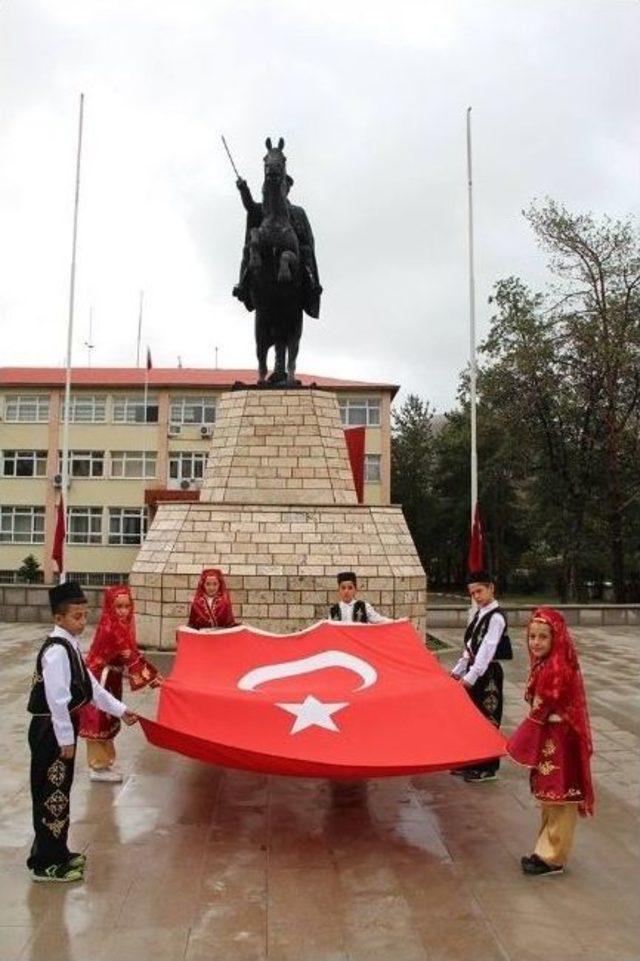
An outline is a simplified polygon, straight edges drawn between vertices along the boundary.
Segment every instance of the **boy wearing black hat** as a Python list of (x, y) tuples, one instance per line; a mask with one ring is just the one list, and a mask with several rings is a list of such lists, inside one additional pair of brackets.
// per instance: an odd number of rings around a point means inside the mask
[(366, 601), (356, 598), (357, 590), (357, 581), (356, 574), (352, 571), (345, 571), (337, 575), (339, 601), (330, 608), (330, 620), (364, 623), (388, 623), (392, 620), (380, 614)]
[[(485, 571), (474, 571), (468, 575), (467, 584), (470, 597), (477, 608), (465, 631), (463, 653), (450, 674), (462, 683), (475, 705), (490, 722), (499, 728), (501, 722), (503, 706), (503, 670), (499, 661), (511, 659), (512, 653), (507, 627), (506, 617), (495, 597), (495, 580)], [(461, 774), (466, 782), (477, 782), (496, 779), (500, 761), (498, 757), (482, 764), (476, 764), (473, 768), (457, 769), (452, 773)]]
[(69, 581), (50, 589), (49, 596), (55, 625), (38, 653), (27, 710), (32, 714), (28, 737), (31, 753), (31, 788), (35, 837), (27, 863), (35, 882), (66, 882), (82, 880), (86, 858), (83, 854), (70, 852), (67, 846), (70, 794), (74, 771), (74, 759), (78, 728), (78, 708), (88, 702), (132, 725), (137, 717), (101, 686), (86, 669), (77, 639), (86, 626), (87, 600), (79, 584)]

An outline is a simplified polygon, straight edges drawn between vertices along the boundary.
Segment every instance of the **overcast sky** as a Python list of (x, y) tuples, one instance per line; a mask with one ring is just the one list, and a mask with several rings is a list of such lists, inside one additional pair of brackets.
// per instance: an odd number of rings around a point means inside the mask
[(323, 294), (321, 320), (306, 320), (298, 367), (309, 373), (394, 382), (431, 400), (440, 411), (451, 405), (468, 352), (465, 111), (473, 106), (478, 334), (488, 330), (490, 286), (499, 278), (515, 273), (535, 286), (545, 282), (544, 260), (520, 211), (535, 197), (552, 196), (575, 210), (626, 216), (638, 206), (638, 45), (640, 8), (636, 0), (393, 0), (324, 0), (315, 4), (301, 0), (5, 0), (0, 6), (0, 365), (62, 364), (65, 351), (79, 93), (86, 93), (73, 363), (86, 365), (90, 308), (93, 312), (93, 366), (134, 365), (139, 291), (145, 291), (143, 343), (151, 346), (154, 366), (213, 366), (216, 345), (221, 368), (254, 366), (252, 318), (230, 294), (237, 277), (245, 218), (219, 135), (225, 133), (239, 168), (259, 199), (265, 136), (285, 137), (293, 201), (305, 206), (314, 230)]

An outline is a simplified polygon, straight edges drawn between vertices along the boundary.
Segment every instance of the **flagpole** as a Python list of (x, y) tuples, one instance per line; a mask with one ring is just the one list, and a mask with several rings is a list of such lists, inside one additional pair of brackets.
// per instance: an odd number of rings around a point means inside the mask
[(468, 242), (469, 264), (469, 309), (470, 313), (469, 332), (470, 396), (471, 450), (470, 454), (471, 468), (471, 531), (473, 526), (478, 495), (477, 429), (476, 416), (476, 406), (477, 400), (476, 391), (477, 371), (476, 348), (475, 315), (474, 239), (473, 234), (473, 197), (472, 164), (471, 117), (471, 106), (467, 110), (467, 168), (468, 190)]
[[(79, 203), (81, 158), (83, 123), (84, 93), (80, 93), (76, 172), (73, 229), (68, 321), (65, 386), (65, 407), (63, 431), (62, 458), (62, 492), (60, 496), (64, 499), (67, 494), (69, 471), (68, 459), (69, 453), (69, 434), (71, 383), (72, 346), (75, 292), (76, 257)], [(66, 581), (66, 559), (63, 552), (64, 563), (63, 568), (60, 572), (60, 583)], [(66, 506), (68, 510), (68, 496)]]
[(139, 297), (139, 309), (138, 326), (137, 339), (136, 362), (136, 367), (140, 367), (140, 357), (141, 335), (142, 328), (143, 306), (144, 291), (141, 290)]

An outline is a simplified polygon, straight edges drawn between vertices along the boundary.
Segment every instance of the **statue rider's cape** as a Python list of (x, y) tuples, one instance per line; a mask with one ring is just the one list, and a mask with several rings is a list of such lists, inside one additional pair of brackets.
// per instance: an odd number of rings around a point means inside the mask
[[(309, 277), (303, 263), (303, 273), (302, 305), (305, 313), (312, 318), (318, 318), (320, 311), (320, 299), (322, 291), (315, 254), (315, 243), (311, 227), (304, 208), (294, 205), (287, 201), (288, 210), (292, 226), (298, 238), (299, 244), (308, 247), (310, 259), (309, 266), (313, 274), (313, 278)], [(252, 227), (259, 227), (263, 219), (263, 211), (262, 204), (253, 200), (249, 192), (250, 204), (247, 215), (242, 273), (246, 267), (247, 253), (249, 241), (249, 232)], [(248, 311), (252, 311), (254, 306), (248, 286), (244, 285), (242, 298)]]

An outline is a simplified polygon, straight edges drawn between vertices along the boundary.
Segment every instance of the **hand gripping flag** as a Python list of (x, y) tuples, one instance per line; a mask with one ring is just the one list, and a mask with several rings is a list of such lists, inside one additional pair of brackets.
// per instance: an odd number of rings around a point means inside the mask
[(479, 762), (504, 754), (504, 738), (477, 710), (463, 688), (443, 670), (410, 623), (405, 620), (377, 626), (324, 621), (293, 635), (273, 635), (245, 626), (212, 632), (179, 629), (177, 654), (172, 672), (161, 687), (157, 721), (140, 719), (149, 742), (210, 763), (276, 774), (341, 778), (375, 777), (443, 770)]

